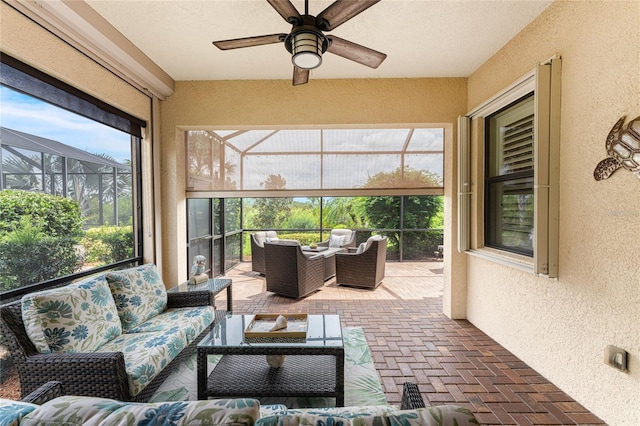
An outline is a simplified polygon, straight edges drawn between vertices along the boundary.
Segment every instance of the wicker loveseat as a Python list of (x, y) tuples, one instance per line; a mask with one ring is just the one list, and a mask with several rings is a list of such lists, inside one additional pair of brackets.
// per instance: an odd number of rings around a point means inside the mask
[(0, 331), (19, 374), (22, 395), (26, 395), (44, 383), (52, 380), (62, 382), (65, 391), (71, 394), (111, 398), (126, 401), (146, 401), (175, 367), (194, 350), (201, 337), (213, 326), (215, 315), (211, 293), (207, 291), (167, 293), (154, 264), (103, 274), (55, 289), (32, 293), (15, 302), (0, 306)]
[(286, 426), (317, 425), (368, 426), (381, 425), (466, 426), (479, 424), (473, 413), (463, 407), (452, 405), (426, 407), (415, 383), (405, 383), (401, 406), (397, 408), (392, 406), (371, 406), (303, 409), (288, 409), (285, 405), (261, 406), (258, 400), (242, 399), (166, 402), (135, 404), (100, 398), (64, 396), (59, 382), (49, 382), (20, 401), (0, 400), (0, 424), (23, 425), (45, 424), (49, 426), (67, 426), (72, 424), (113, 425), (128, 424), (189, 425)]

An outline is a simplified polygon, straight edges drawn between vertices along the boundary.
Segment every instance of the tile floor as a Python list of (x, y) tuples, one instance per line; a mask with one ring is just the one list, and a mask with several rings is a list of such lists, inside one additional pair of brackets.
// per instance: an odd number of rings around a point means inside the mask
[[(481, 331), (465, 320), (450, 320), (442, 312), (442, 262), (412, 263), (388, 263), (385, 280), (375, 291), (337, 286), (334, 279), (329, 280), (322, 290), (300, 300), (292, 300), (267, 292), (264, 279), (249, 270), (251, 266), (249, 261), (236, 267), (226, 276), (233, 279), (233, 295), (234, 313), (276, 313), (302, 312), (313, 313), (338, 313), (344, 326), (358, 326), (364, 328), (389, 404), (399, 404), (404, 381), (413, 381), (418, 385), (427, 404), (453, 403), (467, 407), (475, 412), (482, 425), (603, 425), (602, 421)], [(218, 299), (224, 300), (225, 291)]]

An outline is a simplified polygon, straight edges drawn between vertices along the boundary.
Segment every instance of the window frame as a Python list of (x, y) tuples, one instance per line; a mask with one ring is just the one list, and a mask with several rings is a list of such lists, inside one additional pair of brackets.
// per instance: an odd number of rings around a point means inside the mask
[[(458, 120), (458, 234), (458, 251), (550, 278), (558, 278), (558, 235), (560, 112), (561, 59), (555, 56), (539, 64), (530, 72)], [(531, 93), (534, 93), (534, 223), (533, 256), (528, 256), (503, 249), (485, 245), (486, 220), (485, 195), (486, 118)]]
[(3, 54), (0, 60), (0, 84), (97, 122), (129, 134), (131, 138), (132, 164), (132, 187), (133, 217), (134, 257), (109, 264), (40, 282), (26, 285), (0, 293), (1, 300), (11, 300), (33, 292), (63, 285), (87, 276), (131, 265), (142, 264), (143, 258), (142, 205), (143, 201), (142, 186), (142, 128), (146, 126), (146, 122), (119, 109), (8, 55)]

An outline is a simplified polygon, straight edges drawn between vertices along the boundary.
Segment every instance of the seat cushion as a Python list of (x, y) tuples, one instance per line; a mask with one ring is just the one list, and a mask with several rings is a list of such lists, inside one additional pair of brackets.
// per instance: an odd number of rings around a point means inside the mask
[(371, 245), (374, 241), (382, 241), (384, 237), (379, 235), (374, 235), (370, 237), (369, 237), (366, 242), (365, 247), (363, 251), (367, 250)]
[(147, 386), (187, 345), (186, 335), (180, 332), (180, 327), (174, 327), (164, 331), (129, 334), (124, 334), (112, 341), (107, 343), (96, 352), (122, 352), (124, 356), (126, 374), (127, 372), (130, 393), (135, 396)]
[(453, 405), (443, 405), (411, 410), (385, 409), (381, 407), (357, 407), (291, 410), (262, 418), (256, 422), (256, 426), (280, 426), (325, 425), (360, 426), (399, 425), (439, 426), (446, 425), (469, 426), (479, 424), (472, 412), (465, 408)]
[[(194, 337), (198, 335), (215, 320), (215, 310), (213, 306), (199, 306), (197, 307), (173, 308), (165, 311), (161, 314), (151, 318), (128, 331), (128, 333), (138, 333), (164, 331), (174, 327), (180, 327), (186, 332)], [(188, 339), (188, 344), (191, 343), (192, 339)]]
[(259, 231), (254, 233), (254, 237), (256, 242), (258, 246), (263, 247), (265, 242), (274, 242), (279, 240), (278, 236), (276, 231)]
[(255, 399), (241, 399), (144, 403), (131, 403), (102, 398), (73, 396), (63, 396), (50, 401), (44, 404), (37, 410), (26, 416), (21, 424), (30, 426), (41, 425), (53, 426), (90, 425), (198, 425), (204, 426), (223, 425), (252, 426), (259, 417), (260, 403)]
[(160, 277), (156, 266), (152, 264), (144, 265), (119, 271), (110, 272), (105, 275), (111, 289), (122, 325), (123, 332), (127, 332), (131, 329), (164, 311), (167, 305), (166, 287)]
[(97, 352), (123, 352), (125, 360), (125, 367), (129, 381), (129, 388), (132, 395), (137, 395), (152, 380), (185, 348), (208, 326), (214, 321), (215, 309), (211, 306), (170, 309), (159, 315), (154, 317), (99, 348)]
[(122, 333), (121, 325), (116, 307), (105, 277), (101, 275), (62, 287), (29, 294), (22, 298), (22, 315), (26, 330), (30, 339), (41, 353), (91, 352)]

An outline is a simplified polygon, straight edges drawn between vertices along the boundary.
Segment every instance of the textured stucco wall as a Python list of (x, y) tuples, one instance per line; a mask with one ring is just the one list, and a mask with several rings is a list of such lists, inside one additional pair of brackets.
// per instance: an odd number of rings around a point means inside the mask
[[(469, 320), (611, 425), (638, 425), (640, 420), (640, 255), (637, 237), (640, 233), (640, 180), (625, 170), (619, 170), (608, 180), (597, 182), (591, 177), (596, 164), (605, 157), (605, 139), (612, 125), (624, 114), (629, 119), (640, 115), (640, 1), (593, 1), (570, 2), (561, 1), (553, 4), (539, 17), (469, 78), (469, 110), (557, 52), (562, 58), (562, 89), (560, 159), (560, 213), (559, 280), (548, 280), (471, 256), (467, 257), (468, 277), (468, 302), (467, 313)], [(603, 364), (604, 349), (610, 343), (629, 351), (629, 373), (620, 372)]]
[(24, 16), (3, 2), (0, 5), (1, 24), (0, 29), (0, 49), (7, 54), (118, 108), (132, 115), (144, 120), (150, 120), (150, 98), (139, 91), (46, 30)]
[[(162, 133), (163, 241), (165, 258), (186, 259), (185, 238), (185, 171), (184, 146), (178, 128), (194, 126), (293, 126), (334, 125), (375, 125), (424, 123), (449, 125), (452, 130), (445, 147), (446, 154), (445, 179), (452, 179), (453, 146), (456, 118), (466, 111), (466, 78), (444, 78), (436, 79), (311, 80), (309, 84), (293, 87), (288, 80), (222, 81), (177, 81), (175, 94), (162, 103)], [(187, 262), (178, 262), (171, 265), (164, 264), (163, 273), (175, 280), (186, 279)], [(445, 190), (447, 214), (451, 215), (453, 200), (450, 185)], [(465, 303), (455, 307), (451, 315), (464, 316)], [(464, 294), (466, 290), (460, 287), (450, 290), (457, 294)], [(458, 257), (457, 252), (448, 262), (449, 267)], [(458, 269), (446, 275), (460, 274), (463, 269)], [(460, 286), (464, 286), (464, 279), (454, 281)], [(450, 238), (450, 229), (444, 236)]]

